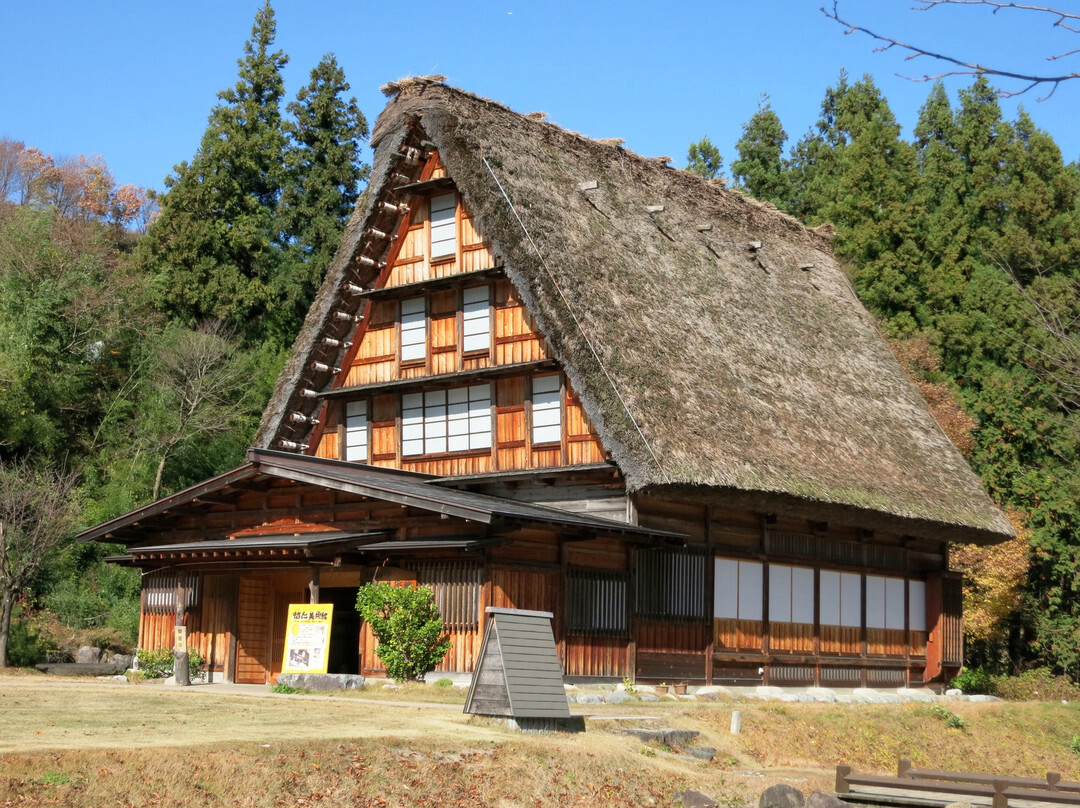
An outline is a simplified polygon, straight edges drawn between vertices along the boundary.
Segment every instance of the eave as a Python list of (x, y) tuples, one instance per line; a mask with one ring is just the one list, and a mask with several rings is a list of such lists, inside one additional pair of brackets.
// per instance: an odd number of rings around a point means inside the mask
[(326, 400), (332, 400), (357, 397), (363, 395), (398, 392), (407, 392), (444, 386), (524, 374), (557, 368), (555, 360), (543, 359), (511, 364), (490, 366), (485, 368), (382, 382), (336, 388), (320, 393), (319, 397)]

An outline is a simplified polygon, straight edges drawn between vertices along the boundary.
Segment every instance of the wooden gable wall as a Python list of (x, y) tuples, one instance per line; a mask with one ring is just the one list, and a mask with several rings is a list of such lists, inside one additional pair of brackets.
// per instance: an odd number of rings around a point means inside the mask
[[(328, 459), (344, 459), (444, 476), (603, 463), (607, 456), (566, 376), (561, 373), (511, 281), (501, 271), (500, 259), (477, 231), (463, 198), (448, 184), (432, 188), (429, 182), (446, 176), (436, 153), (427, 160), (419, 181), (430, 186), (416, 193), (387, 194), (391, 204), (408, 204), (387, 263), (366, 300), (363, 313), (311, 441), (309, 452)], [(490, 438), (467, 448), (417, 451), (415, 443), (406, 445), (406, 404), (417, 402), (416, 393), (460, 390), (489, 384)], [(431, 204), (444, 206), (453, 195), (453, 250), (433, 257)], [(364, 437), (348, 437), (348, 403), (363, 409)], [(548, 402), (542, 425), (536, 404), (541, 396)], [(424, 398), (424, 419), (439, 408)], [(556, 419), (557, 410), (558, 431), (544, 430), (542, 426)]]

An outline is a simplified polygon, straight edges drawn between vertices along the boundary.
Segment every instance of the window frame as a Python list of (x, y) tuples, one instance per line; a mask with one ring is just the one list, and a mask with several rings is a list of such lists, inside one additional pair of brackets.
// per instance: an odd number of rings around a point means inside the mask
[[(457, 191), (451, 191), (447, 193), (434, 194), (428, 198), (428, 259), (432, 264), (448, 262), (456, 259), (459, 247), (458, 218), (459, 203)], [(453, 201), (453, 206), (444, 208), (440, 208), (438, 212), (450, 211), (450, 215), (447, 221), (440, 220), (438, 226), (435, 220), (435, 201), (450, 197)], [(448, 228), (452, 233), (452, 237), (448, 239), (441, 239), (437, 242), (435, 238), (437, 226), (440, 233)], [(450, 242), (451, 247), (449, 251), (435, 254), (436, 243), (443, 244)]]
[[(427, 295), (405, 298), (399, 301), (398, 315), (399, 335), (398, 356), (401, 366), (414, 366), (426, 363), (429, 352), (429, 305)], [(406, 343), (406, 336), (407, 330), (410, 335), (418, 332), (421, 338), (419, 342), (413, 339)], [(406, 347), (414, 351), (419, 345), (420, 355), (411, 355), (406, 358)], [(419, 311), (411, 310), (406, 314), (406, 305), (411, 303), (410, 308), (414, 308), (416, 303), (420, 304)], [(406, 329), (406, 316), (415, 318), (418, 314), (420, 319), (411, 321)], [(419, 327), (413, 324), (419, 321)]]
[[(348, 462), (370, 463), (371, 454), (371, 429), (370, 404), (367, 399), (345, 401), (342, 411), (341, 457)], [(363, 457), (351, 456), (350, 448), (363, 446)], [(362, 440), (351, 442), (350, 436), (362, 436)], [(363, 413), (349, 411), (363, 407)], [(362, 419), (362, 425), (355, 423), (355, 419)]]
[[(495, 389), (490, 381), (476, 384), (401, 394), (399, 401), (401, 427), (399, 433), (400, 455), (403, 461), (434, 456), (490, 453), (495, 440), (491, 411)], [(450, 449), (452, 438), (463, 438), (468, 442), (467, 448)], [(479, 394), (480, 388), (486, 388), (486, 398)], [(487, 407), (472, 406), (487, 401)], [(473, 428), (486, 423), (486, 429)], [(450, 411), (452, 407), (458, 408), (457, 414)], [(418, 442), (421, 451), (414, 451)], [(460, 431), (462, 421), (466, 430)], [(463, 390), (465, 394), (463, 401), (460, 395)], [(443, 448), (438, 448), (440, 440)], [(455, 432), (455, 423), (459, 431)], [(463, 413), (460, 408), (464, 404)]]
[[(483, 284), (475, 286), (462, 287), (460, 310), (460, 342), (462, 354), (466, 356), (481, 355), (490, 353), (493, 342), (492, 335), (492, 306), (493, 296), (491, 284)], [(482, 315), (470, 317), (468, 296), (470, 292), (480, 291), (484, 292)], [(482, 321), (485, 327), (483, 331), (479, 331), (473, 334), (468, 333), (470, 322)], [(481, 347), (470, 348), (468, 344), (469, 338), (482, 336), (485, 344)], [(472, 301), (473, 305), (480, 301)]]
[(572, 636), (589, 636), (627, 638), (631, 637), (631, 620), (629, 604), (630, 590), (630, 573), (570, 567), (567, 571), (566, 582), (566, 633)]
[[(531, 376), (529, 387), (529, 431), (530, 445), (534, 447), (553, 447), (562, 443), (565, 423), (564, 405), (564, 385), (561, 373)], [(544, 401), (538, 408), (536, 382), (549, 379), (557, 381), (556, 390), (539, 390), (539, 395), (547, 397), (554, 394), (554, 401)], [(558, 430), (555, 438), (537, 439), (538, 430), (552, 430)], [(546, 414), (554, 412), (557, 417), (554, 423), (545, 423), (537, 424), (537, 412), (543, 414), (541, 420), (547, 421), (550, 417)]]

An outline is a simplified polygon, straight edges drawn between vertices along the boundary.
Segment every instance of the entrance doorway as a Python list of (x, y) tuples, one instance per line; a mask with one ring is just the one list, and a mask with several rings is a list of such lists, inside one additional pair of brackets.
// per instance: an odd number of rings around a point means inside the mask
[(360, 670), (359, 638), (361, 622), (360, 616), (355, 607), (358, 588), (342, 587), (327, 588), (323, 587), (320, 591), (320, 602), (333, 604), (334, 608), (330, 636), (327, 673), (359, 674)]

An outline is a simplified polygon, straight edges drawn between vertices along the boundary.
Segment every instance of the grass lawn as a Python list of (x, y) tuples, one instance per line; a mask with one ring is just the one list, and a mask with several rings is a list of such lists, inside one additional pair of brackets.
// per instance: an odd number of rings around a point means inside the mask
[[(892, 772), (898, 757), (909, 757), (919, 765), (1038, 777), (1048, 770), (1060, 771), (1065, 779), (1080, 779), (1080, 757), (1070, 746), (1080, 728), (1080, 708), (1058, 703), (949, 704), (949, 714), (925, 705), (825, 705), (752, 702), (646, 703), (591, 708), (585, 734), (527, 735), (461, 714), (462, 691), (420, 685), (392, 692), (376, 687), (345, 696), (232, 694), (214, 687), (173, 688), (19, 676), (0, 678), (0, 805), (138, 806), (340, 806), (635, 806), (668, 805), (678, 789), (695, 788), (734, 806), (755, 804), (759, 792), (773, 782), (788, 782), (805, 791), (830, 788), (835, 764), (846, 763), (863, 772)], [(628, 726), (674, 727), (700, 730), (698, 745), (717, 748), (713, 762), (703, 762), (614, 733)], [(743, 712), (743, 733), (735, 737), (727, 733), (733, 708)]]

